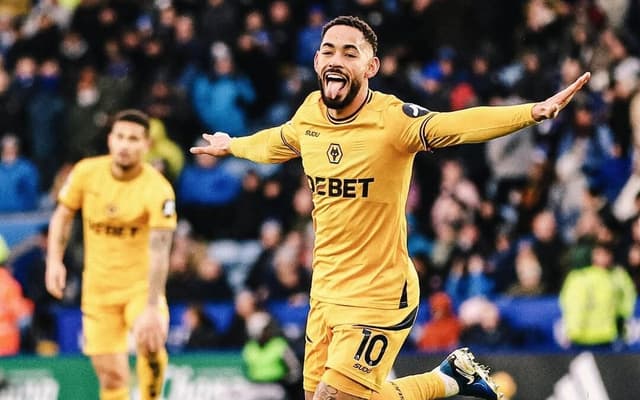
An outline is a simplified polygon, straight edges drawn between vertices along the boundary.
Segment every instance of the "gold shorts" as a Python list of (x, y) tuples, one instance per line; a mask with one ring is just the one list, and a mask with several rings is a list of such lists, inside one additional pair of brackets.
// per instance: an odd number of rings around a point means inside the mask
[(378, 392), (386, 379), (404, 342), (409, 334), (417, 313), (417, 306), (395, 310), (386, 310), (337, 305), (312, 300), (306, 330), (306, 340), (304, 366), (304, 391), (314, 392), (320, 380), (350, 395), (369, 399), (373, 391)]
[[(119, 304), (98, 305), (94, 303), (89, 305), (82, 304), (83, 344), (83, 353), (87, 355), (95, 355), (121, 353), (126, 353), (129, 348), (128, 343), (129, 333), (137, 316), (141, 314), (147, 303), (148, 295), (145, 291), (131, 297), (129, 301)], [(165, 318), (169, 321), (169, 311), (165, 297), (157, 304)]]

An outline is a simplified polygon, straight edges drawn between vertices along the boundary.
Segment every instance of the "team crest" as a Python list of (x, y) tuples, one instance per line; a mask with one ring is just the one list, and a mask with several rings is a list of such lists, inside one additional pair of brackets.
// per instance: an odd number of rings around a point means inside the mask
[(108, 217), (112, 217), (115, 216), (118, 211), (118, 209), (116, 205), (114, 204), (107, 204), (106, 207), (106, 214)]
[(341, 147), (339, 144), (331, 143), (327, 151), (327, 154), (329, 162), (333, 164), (337, 164), (341, 161), (343, 154)]
[(176, 207), (175, 202), (174, 200), (169, 199), (164, 201), (162, 208), (162, 212), (164, 216), (168, 218), (173, 216), (174, 215), (176, 211)]
[(411, 103), (404, 103), (402, 107), (403, 112), (408, 116), (412, 118), (417, 118), (426, 115), (429, 111), (429, 110), (421, 106)]

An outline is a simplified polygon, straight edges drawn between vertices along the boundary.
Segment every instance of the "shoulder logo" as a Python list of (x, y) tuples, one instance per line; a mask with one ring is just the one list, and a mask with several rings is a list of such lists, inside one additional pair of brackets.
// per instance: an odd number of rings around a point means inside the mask
[(340, 145), (335, 143), (331, 143), (327, 151), (327, 154), (329, 162), (333, 164), (338, 164), (341, 160), (343, 156), (343, 153)]
[(162, 212), (164, 216), (168, 218), (174, 215), (175, 213), (176, 208), (175, 201), (170, 199), (166, 199), (168, 200), (165, 200), (162, 206)]
[(426, 115), (429, 111), (429, 110), (421, 106), (411, 103), (404, 103), (402, 107), (402, 112), (403, 110), (404, 114), (412, 118), (415, 118), (420, 117)]

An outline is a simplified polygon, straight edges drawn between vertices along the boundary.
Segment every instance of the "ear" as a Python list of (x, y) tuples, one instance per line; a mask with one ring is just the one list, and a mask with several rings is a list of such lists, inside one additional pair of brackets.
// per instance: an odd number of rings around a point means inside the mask
[(107, 133), (107, 144), (108, 148), (111, 148), (113, 139), (113, 135), (112, 131), (109, 131), (108, 135)]
[(380, 67), (380, 61), (378, 57), (374, 56), (375, 57), (372, 57), (368, 64), (367, 69), (365, 73), (365, 78), (369, 79), (373, 78), (377, 73)]
[(318, 51), (316, 51), (314, 55), (314, 69), (316, 73), (316, 74), (320, 75), (320, 72), (318, 62)]

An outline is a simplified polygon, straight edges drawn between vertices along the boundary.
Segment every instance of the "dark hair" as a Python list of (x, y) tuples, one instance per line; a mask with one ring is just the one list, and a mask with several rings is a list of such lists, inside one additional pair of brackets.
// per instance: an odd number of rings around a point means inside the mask
[(123, 121), (132, 122), (140, 125), (144, 127), (146, 135), (148, 134), (149, 128), (149, 118), (147, 114), (141, 111), (134, 109), (127, 109), (119, 112), (114, 116), (114, 123), (119, 121)]
[(376, 34), (373, 30), (366, 22), (359, 18), (354, 16), (339, 16), (330, 21), (323, 26), (321, 38), (324, 38), (327, 30), (334, 26), (340, 25), (344, 25), (352, 27), (357, 29), (363, 34), (365, 39), (371, 46), (373, 50), (374, 55), (376, 55), (378, 47), (378, 43)]

